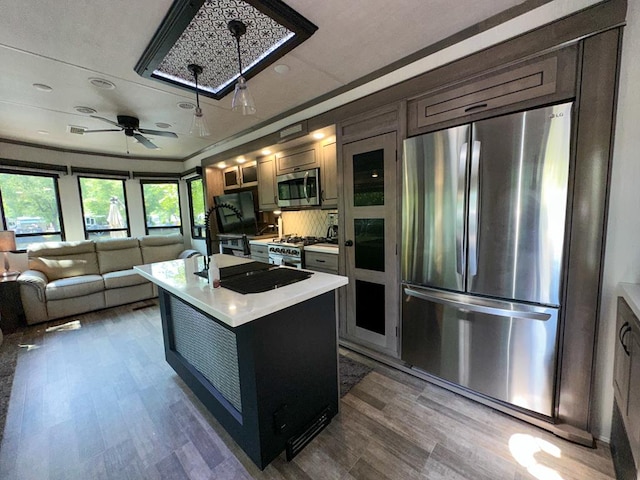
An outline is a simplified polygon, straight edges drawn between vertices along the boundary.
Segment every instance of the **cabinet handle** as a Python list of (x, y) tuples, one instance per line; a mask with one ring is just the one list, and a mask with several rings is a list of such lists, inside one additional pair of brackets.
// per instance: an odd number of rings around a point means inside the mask
[(489, 105), (486, 103), (482, 103), (484, 104), (480, 104), (472, 106), (465, 108), (465, 113), (483, 108), (485, 108)]
[(625, 322), (621, 327), (618, 334), (619, 340), (621, 345), (627, 356), (630, 356), (630, 352), (628, 348), (625, 343), (625, 338), (626, 336), (632, 329), (628, 322)]
[(324, 260), (318, 259), (314, 260), (318, 263), (326, 263), (326, 261)]

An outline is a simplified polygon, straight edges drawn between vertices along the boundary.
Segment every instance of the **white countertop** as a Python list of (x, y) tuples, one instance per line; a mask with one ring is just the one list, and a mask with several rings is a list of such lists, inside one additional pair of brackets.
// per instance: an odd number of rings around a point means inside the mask
[(339, 247), (337, 244), (321, 243), (312, 245), (306, 246), (305, 245), (304, 250), (305, 251), (323, 253), (335, 254), (335, 255), (339, 254)]
[(640, 285), (636, 284), (626, 283), (618, 283), (618, 296), (622, 296), (625, 300), (633, 312), (636, 317), (640, 319)]
[[(274, 312), (305, 301), (349, 283), (347, 277), (317, 272), (309, 278), (296, 283), (262, 293), (243, 295), (224, 288), (210, 288), (207, 280), (193, 273), (203, 268), (203, 257), (193, 257), (188, 259), (154, 263), (133, 267), (139, 274), (166, 290), (231, 327), (236, 327), (260, 318)], [(252, 260), (228, 255), (214, 254), (217, 265), (221, 268), (248, 262)]]

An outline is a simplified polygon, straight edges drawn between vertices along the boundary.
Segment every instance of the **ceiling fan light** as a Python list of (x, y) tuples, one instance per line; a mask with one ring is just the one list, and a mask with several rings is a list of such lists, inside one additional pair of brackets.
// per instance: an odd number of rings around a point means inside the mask
[(211, 133), (209, 129), (205, 118), (200, 107), (196, 107), (196, 110), (192, 119), (191, 127), (189, 133), (190, 136), (204, 137), (209, 136)]
[(254, 100), (248, 88), (246, 81), (241, 75), (237, 81), (232, 101), (232, 110), (235, 112), (240, 112), (244, 115), (252, 115), (256, 113), (256, 108)]

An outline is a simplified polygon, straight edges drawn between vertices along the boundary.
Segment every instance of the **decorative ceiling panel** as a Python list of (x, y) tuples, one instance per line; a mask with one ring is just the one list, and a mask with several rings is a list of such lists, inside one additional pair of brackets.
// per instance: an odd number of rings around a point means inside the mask
[(318, 28), (281, 2), (272, 0), (209, 0), (197, 2), (186, 0), (176, 0), (137, 65), (136, 70), (139, 74), (193, 90), (195, 86), (194, 79), (187, 66), (195, 63), (203, 68), (202, 74), (198, 76), (198, 89), (204, 95), (218, 99), (231, 91), (239, 74), (236, 41), (228, 27), (229, 20), (241, 20), (247, 27), (246, 34), (240, 38), (240, 45), (243, 75), (248, 79), (262, 70), (309, 37)]

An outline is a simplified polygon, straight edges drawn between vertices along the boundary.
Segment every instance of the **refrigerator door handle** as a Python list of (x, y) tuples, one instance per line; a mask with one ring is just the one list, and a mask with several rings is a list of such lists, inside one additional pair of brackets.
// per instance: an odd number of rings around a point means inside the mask
[(468, 142), (464, 142), (461, 146), (459, 154), (458, 171), (458, 184), (456, 208), (456, 270), (459, 275), (464, 275), (466, 266), (464, 251), (464, 223), (465, 219), (464, 204), (464, 199), (466, 187), (465, 178), (466, 174), (467, 156)]
[(478, 228), (480, 211), (479, 206), (479, 170), (481, 143), (480, 141), (473, 141), (472, 147), (469, 195), (469, 275), (474, 277), (477, 273), (477, 266)]
[(528, 309), (523, 305), (518, 306), (526, 308), (514, 309), (507, 308), (500, 306), (492, 305), (489, 300), (478, 303), (470, 303), (467, 297), (463, 297), (467, 300), (454, 298), (455, 294), (440, 294), (417, 290), (405, 287), (404, 291), (406, 295), (417, 298), (453, 307), (461, 310), (488, 314), (505, 317), (514, 317), (531, 320), (546, 321), (551, 318), (551, 314), (542, 312), (540, 308), (532, 307)]

